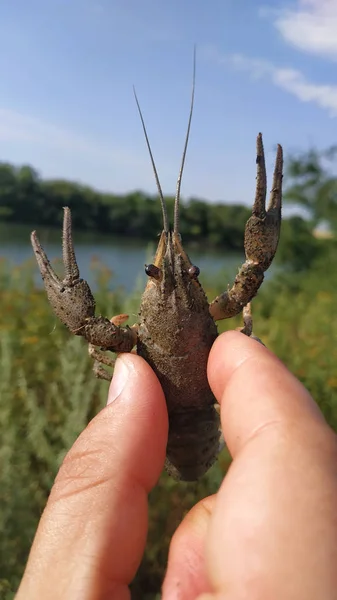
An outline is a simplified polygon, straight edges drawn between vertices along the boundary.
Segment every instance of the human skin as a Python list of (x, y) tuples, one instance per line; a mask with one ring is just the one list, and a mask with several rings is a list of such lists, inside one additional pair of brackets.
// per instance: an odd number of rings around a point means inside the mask
[[(336, 600), (337, 593), (337, 439), (307, 391), (276, 357), (262, 345), (238, 332), (226, 332), (216, 340), (209, 357), (208, 374), (210, 385), (221, 406), (222, 428), (233, 462), (217, 494), (200, 501), (184, 519), (173, 536), (162, 594), (163, 600), (318, 600)], [(44, 598), (51, 600), (126, 600), (130, 598), (128, 586), (136, 572), (144, 552), (147, 530), (148, 493), (155, 486), (164, 464), (168, 425), (165, 401), (159, 382), (147, 363), (135, 354), (122, 354), (117, 361), (114, 377), (110, 387), (108, 405), (94, 418), (69, 451), (60, 469), (39, 525), (16, 600)]]

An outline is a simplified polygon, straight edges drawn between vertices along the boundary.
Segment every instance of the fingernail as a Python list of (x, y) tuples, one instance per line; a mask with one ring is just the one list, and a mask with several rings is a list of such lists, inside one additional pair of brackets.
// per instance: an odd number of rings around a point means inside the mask
[(127, 365), (121, 357), (118, 357), (115, 364), (113, 377), (110, 386), (108, 396), (107, 404), (111, 403), (118, 398), (122, 392), (127, 382), (128, 375), (129, 373), (129, 369)]

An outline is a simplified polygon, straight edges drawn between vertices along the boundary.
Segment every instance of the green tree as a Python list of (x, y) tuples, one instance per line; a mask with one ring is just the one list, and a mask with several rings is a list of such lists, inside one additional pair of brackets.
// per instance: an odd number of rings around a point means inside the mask
[(17, 179), (15, 169), (13, 166), (7, 163), (0, 163), (0, 217), (8, 220), (12, 217), (15, 212), (14, 207), (12, 203), (13, 198), (15, 198), (17, 190)]
[(290, 157), (286, 164), (285, 176), (287, 183), (284, 200), (295, 205), (303, 207), (308, 211), (313, 227), (323, 222), (328, 223), (332, 230), (337, 230), (337, 178), (332, 172), (332, 162), (335, 158), (337, 153), (337, 146), (333, 146), (322, 152), (319, 152), (313, 149), (299, 155)]
[(277, 262), (286, 265), (287, 269), (296, 272), (304, 271), (310, 268), (323, 251), (325, 247), (324, 241), (316, 239), (313, 234), (311, 223), (299, 216), (294, 216), (282, 222), (280, 241), (276, 256)]

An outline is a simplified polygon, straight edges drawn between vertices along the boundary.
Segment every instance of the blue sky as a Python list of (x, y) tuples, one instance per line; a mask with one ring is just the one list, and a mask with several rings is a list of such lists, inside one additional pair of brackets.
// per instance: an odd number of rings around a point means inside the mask
[(253, 203), (255, 181), (255, 139), (258, 132), (263, 131), (270, 180), (276, 143), (281, 142), (286, 153), (308, 149), (310, 145), (325, 148), (337, 142), (337, 0), (268, 0), (264, 2), (246, 0), (85, 0), (0, 0), (0, 160), (33, 165), (43, 177), (60, 177), (83, 182), (102, 190), (122, 192), (138, 189), (153, 193), (156, 189), (132, 89), (134, 83), (141, 103), (164, 194), (174, 194), (187, 123), (192, 79), (193, 45), (197, 44), (197, 70), (195, 108), (182, 191), (183, 197), (195, 196), (213, 201)]

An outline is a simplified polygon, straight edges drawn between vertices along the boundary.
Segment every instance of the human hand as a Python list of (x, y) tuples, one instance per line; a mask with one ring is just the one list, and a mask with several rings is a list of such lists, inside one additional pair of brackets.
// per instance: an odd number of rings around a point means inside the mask
[[(163, 600), (244, 600), (288, 600), (335, 599), (337, 587), (337, 441), (308, 392), (266, 348), (238, 332), (228, 332), (217, 339), (210, 353), (208, 371), (210, 385), (221, 406), (222, 425), (226, 441), (234, 460), (218, 493), (198, 503), (179, 526), (171, 542), (168, 567), (163, 587)], [(165, 400), (157, 378), (144, 360), (134, 354), (125, 354), (119, 359), (109, 394), (110, 401), (116, 397), (86, 428), (67, 455), (57, 477), (37, 532), (23, 579), (16, 599), (81, 600), (129, 599), (128, 585), (134, 577), (144, 550), (147, 528), (147, 494), (155, 484), (163, 467), (168, 427)]]

